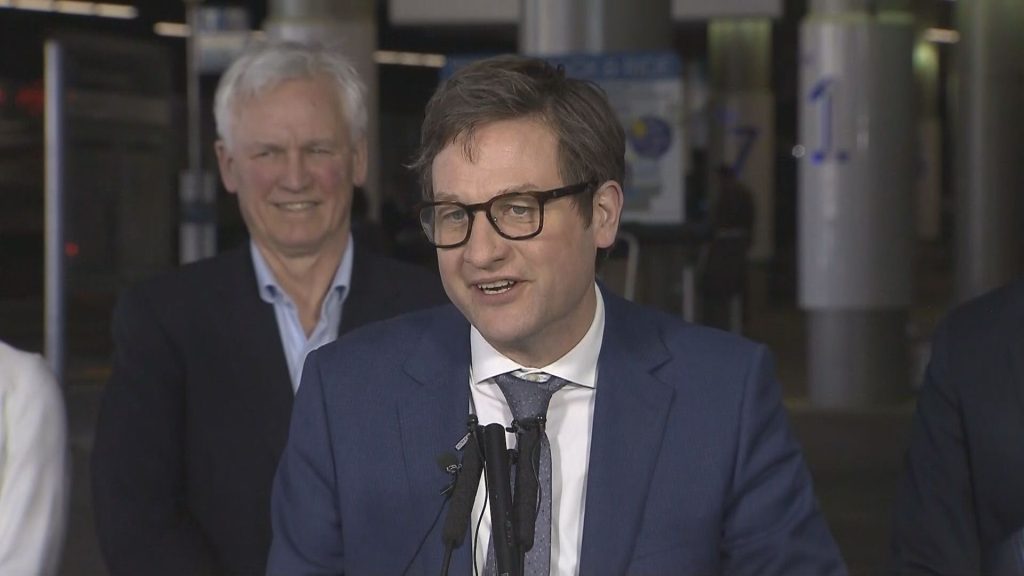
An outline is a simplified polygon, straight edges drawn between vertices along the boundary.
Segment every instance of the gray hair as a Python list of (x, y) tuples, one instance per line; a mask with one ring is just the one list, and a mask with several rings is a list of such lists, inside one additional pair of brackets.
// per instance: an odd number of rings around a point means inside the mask
[(366, 135), (367, 113), (365, 98), (366, 88), (357, 71), (348, 59), (337, 51), (318, 45), (303, 44), (291, 41), (275, 41), (253, 44), (233, 63), (221, 77), (214, 98), (214, 114), (218, 136), (230, 147), (234, 117), (240, 103), (258, 96), (288, 80), (326, 78), (334, 88), (353, 142)]

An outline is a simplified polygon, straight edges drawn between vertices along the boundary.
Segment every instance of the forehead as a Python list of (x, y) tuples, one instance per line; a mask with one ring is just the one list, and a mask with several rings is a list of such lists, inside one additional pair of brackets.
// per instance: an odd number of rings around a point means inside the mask
[(330, 83), (324, 78), (309, 78), (305, 79), (289, 79), (264, 89), (258, 93), (238, 102), (235, 111), (237, 132), (254, 132), (294, 129), (311, 130), (321, 133), (332, 133), (341, 128), (344, 121), (341, 109), (341, 101)]
[(512, 190), (553, 188), (561, 184), (558, 168), (558, 143), (555, 134), (540, 121), (532, 119), (517, 119), (490, 123), (477, 128), (472, 132), (461, 136), (440, 151), (432, 163), (432, 183), (436, 197), (452, 196), (464, 199), (478, 198)]

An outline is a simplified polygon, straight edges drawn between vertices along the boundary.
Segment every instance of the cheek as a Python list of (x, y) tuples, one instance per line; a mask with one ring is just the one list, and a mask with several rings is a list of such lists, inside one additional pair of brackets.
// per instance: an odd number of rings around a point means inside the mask
[(447, 286), (449, 278), (454, 280), (458, 274), (459, 266), (459, 259), (449, 251), (438, 251), (437, 257), (438, 267), (445, 285)]
[(276, 178), (277, 169), (268, 163), (253, 163), (240, 173), (240, 178), (249, 188), (257, 190), (263, 190), (272, 186)]
[(318, 187), (326, 191), (334, 192), (341, 196), (348, 194), (352, 187), (352, 181), (349, 176), (347, 171), (342, 167), (336, 166), (331, 166), (313, 171), (313, 177)]

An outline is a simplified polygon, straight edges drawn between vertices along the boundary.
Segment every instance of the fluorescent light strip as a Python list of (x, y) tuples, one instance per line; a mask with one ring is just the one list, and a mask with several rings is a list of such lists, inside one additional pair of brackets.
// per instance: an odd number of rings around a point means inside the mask
[(81, 15), (94, 15), (95, 11), (95, 4), (91, 2), (67, 0), (55, 2), (55, 11), (66, 14)]
[(138, 11), (134, 6), (119, 4), (98, 3), (75, 0), (0, 0), (0, 8), (9, 8), (29, 11), (59, 13), (68, 15), (95, 16), (122, 19), (135, 19), (138, 15)]
[(155, 33), (158, 35), (170, 37), (179, 37), (183, 38), (188, 36), (190, 28), (188, 24), (173, 22), (156, 22), (153, 28)]
[(439, 54), (403, 52), (379, 50), (374, 52), (374, 59), (377, 64), (413, 66), (440, 68), (444, 66), (446, 61), (446, 56)]
[(958, 31), (949, 29), (929, 28), (924, 31), (923, 36), (924, 40), (935, 43), (954, 44), (959, 41), (960, 36)]
[(54, 8), (52, 0), (14, 0), (13, 5), (14, 8), (28, 11), (53, 12)]
[[(378, 64), (441, 68), (445, 65), (446, 57), (441, 54), (403, 52), (378, 50), (374, 52), (374, 61)], [(158, 22), (153, 27), (154, 33), (161, 36), (183, 38), (191, 34), (188, 24), (176, 22)], [(262, 37), (263, 31), (253, 31), (253, 37)]]
[(97, 3), (95, 13), (99, 16), (124, 19), (131, 19), (136, 18), (138, 14), (137, 9), (133, 6), (114, 4)]

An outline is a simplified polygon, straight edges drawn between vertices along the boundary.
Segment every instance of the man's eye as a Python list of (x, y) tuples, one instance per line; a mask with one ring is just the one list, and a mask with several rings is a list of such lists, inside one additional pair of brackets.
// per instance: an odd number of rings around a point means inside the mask
[(466, 217), (466, 213), (464, 210), (456, 208), (440, 210), (437, 214), (438, 221), (445, 224), (458, 224), (463, 222)]
[(501, 207), (500, 214), (501, 218), (520, 220), (531, 220), (536, 217), (537, 207), (535, 204), (521, 200), (512, 200)]

